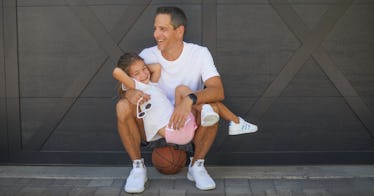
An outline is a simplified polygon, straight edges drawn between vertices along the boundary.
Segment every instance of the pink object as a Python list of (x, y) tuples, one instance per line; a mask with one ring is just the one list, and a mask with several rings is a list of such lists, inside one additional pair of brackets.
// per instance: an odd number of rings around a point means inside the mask
[(193, 114), (191, 112), (188, 116), (184, 127), (178, 130), (175, 130), (170, 128), (166, 128), (165, 134), (165, 138), (167, 143), (172, 143), (180, 145), (183, 145), (188, 143), (193, 139), (195, 131), (197, 127), (195, 118)]

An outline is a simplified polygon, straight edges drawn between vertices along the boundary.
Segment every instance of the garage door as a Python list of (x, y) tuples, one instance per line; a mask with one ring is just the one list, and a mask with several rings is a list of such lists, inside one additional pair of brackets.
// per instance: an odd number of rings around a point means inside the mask
[[(118, 57), (125, 51), (138, 51), (155, 44), (152, 37), (154, 9), (162, 5), (175, 5), (184, 9), (189, 19), (186, 41), (200, 44), (209, 47), (224, 83), (226, 98), (224, 102), (232, 111), (259, 126), (258, 133), (236, 136), (227, 136), (228, 123), (221, 120), (218, 136), (207, 158), (210, 163), (218, 165), (358, 163), (374, 163), (374, 65), (374, 21), (374, 3), (370, 1), (311, 1), (299, 0), (290, 2), (281, 0), (237, 1), (155, 1), (79, 0), (27, 1), (3, 0), (1, 20), (0, 105), (1, 125), (0, 137), (1, 163), (76, 164), (129, 164), (129, 159), (122, 146), (117, 132), (115, 112), (117, 82), (112, 79), (111, 72)], [(149, 160), (151, 152), (143, 150), (145, 158)]]

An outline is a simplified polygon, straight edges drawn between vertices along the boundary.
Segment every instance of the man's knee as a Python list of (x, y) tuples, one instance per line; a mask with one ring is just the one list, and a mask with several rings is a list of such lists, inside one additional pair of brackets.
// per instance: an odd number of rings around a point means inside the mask
[(219, 102), (212, 102), (214, 103), (209, 103), (213, 109), (216, 113), (219, 113), (219, 105), (218, 107)]
[(122, 99), (118, 101), (116, 105), (116, 110), (117, 118), (119, 121), (123, 121), (127, 118), (131, 117), (132, 111), (131, 104), (126, 99)]
[(202, 138), (209, 139), (209, 138), (213, 140), (214, 140), (217, 134), (218, 130), (218, 123), (215, 123), (217, 124), (208, 127), (200, 126), (197, 128), (194, 136), (193, 141), (198, 140)]

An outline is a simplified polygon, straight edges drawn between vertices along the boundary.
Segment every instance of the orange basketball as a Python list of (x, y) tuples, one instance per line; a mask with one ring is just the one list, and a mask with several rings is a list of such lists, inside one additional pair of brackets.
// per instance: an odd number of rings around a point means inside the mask
[(167, 147), (163, 147), (155, 148), (152, 153), (152, 161), (153, 165), (160, 173), (167, 174), (175, 174), (179, 172), (185, 165), (187, 160), (186, 156), (186, 152), (182, 150), (178, 150), (171, 146), (165, 146)]

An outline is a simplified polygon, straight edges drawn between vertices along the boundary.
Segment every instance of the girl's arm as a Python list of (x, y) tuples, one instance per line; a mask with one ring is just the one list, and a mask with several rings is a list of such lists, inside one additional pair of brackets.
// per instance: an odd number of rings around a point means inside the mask
[(150, 71), (151, 75), (150, 81), (155, 83), (159, 81), (161, 74), (161, 65), (159, 63), (156, 63), (152, 64), (148, 64), (147, 66)]
[(124, 85), (128, 89), (135, 89), (135, 81), (130, 77), (121, 69), (117, 67), (113, 70), (113, 77)]

